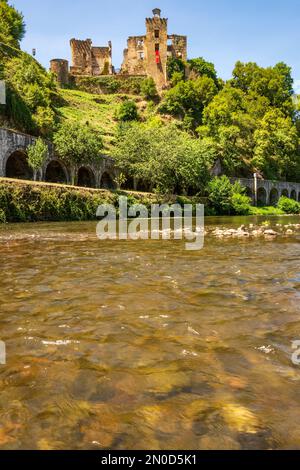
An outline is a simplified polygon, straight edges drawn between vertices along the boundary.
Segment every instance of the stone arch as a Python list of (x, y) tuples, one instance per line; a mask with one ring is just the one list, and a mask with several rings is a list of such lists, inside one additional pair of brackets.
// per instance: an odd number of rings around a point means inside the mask
[(68, 182), (67, 170), (66, 169), (64, 165), (58, 160), (54, 159), (49, 162), (46, 168), (45, 175), (45, 181), (48, 182), (56, 183), (60, 183), (64, 184)]
[(101, 177), (100, 184), (100, 188), (105, 189), (111, 190), (115, 189), (115, 184), (113, 178), (109, 172), (105, 171), (102, 175)]
[(297, 194), (295, 189), (292, 189), (291, 191), (290, 198), (296, 201), (297, 201)]
[(288, 189), (283, 189), (281, 193), (281, 196), (287, 197), (288, 199), (289, 195)]
[(33, 170), (29, 166), (27, 160), (27, 155), (25, 149), (18, 149), (9, 153), (6, 160), (5, 165), (5, 177), (12, 178), (28, 180), (32, 180), (33, 176)]
[(83, 166), (78, 169), (77, 180), (77, 185), (81, 187), (86, 187), (95, 188), (96, 186), (96, 180), (95, 175), (93, 171), (90, 167), (84, 166)]
[(274, 187), (270, 190), (269, 201), (270, 205), (275, 206), (277, 203), (279, 199), (279, 195), (278, 190)]
[(267, 202), (267, 193), (264, 187), (259, 187), (257, 193), (257, 202), (259, 206), (266, 206)]
[(126, 179), (125, 186), (124, 184), (125, 189), (130, 190), (135, 190), (135, 182), (133, 177), (127, 176), (126, 175)]
[(251, 187), (247, 186), (246, 185), (246, 189), (245, 194), (250, 198), (251, 198), (252, 201), (253, 199), (253, 191)]

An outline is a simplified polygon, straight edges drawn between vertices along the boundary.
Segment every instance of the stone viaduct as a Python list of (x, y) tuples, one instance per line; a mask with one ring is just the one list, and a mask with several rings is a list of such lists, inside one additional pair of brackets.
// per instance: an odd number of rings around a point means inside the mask
[[(52, 144), (49, 143), (48, 157), (43, 167), (36, 175), (36, 180), (49, 182), (70, 184), (74, 177), (75, 184), (79, 186), (85, 187), (109, 189), (114, 189), (115, 183), (116, 172), (113, 159), (103, 155), (99, 163), (92, 165), (85, 165), (75, 168), (71, 168), (64, 164), (55, 154)], [(0, 128), (0, 176), (21, 179), (33, 179), (33, 173), (27, 163), (27, 147), (35, 142), (35, 137), (17, 132), (4, 128)]]
[[(71, 168), (64, 164), (55, 154), (53, 146), (49, 142), (48, 149), (48, 157), (43, 167), (36, 175), (36, 180), (49, 182), (70, 184), (73, 179), (76, 185), (84, 187), (111, 189), (115, 188), (115, 179), (117, 175), (113, 159), (103, 155), (99, 162), (95, 165), (85, 165), (75, 168)], [(33, 173), (27, 163), (27, 147), (35, 142), (35, 137), (25, 134), (4, 128), (0, 128), (0, 177), (6, 177), (22, 179), (33, 179)], [(275, 205), (280, 197), (284, 195), (300, 202), (300, 183), (271, 181), (269, 180), (257, 179), (257, 201), (258, 205)], [(248, 194), (255, 203), (255, 179), (232, 178), (232, 182), (239, 181), (246, 189)], [(137, 182), (133, 182), (134, 189), (144, 190), (136, 187)]]
[[(300, 183), (274, 181), (261, 179), (257, 179), (257, 201), (258, 205), (262, 206), (269, 205), (276, 205), (277, 201), (282, 195), (290, 198), (300, 202)], [(248, 196), (252, 198), (253, 202), (255, 202), (255, 179), (236, 178), (232, 178), (232, 182), (239, 181), (246, 189)]]

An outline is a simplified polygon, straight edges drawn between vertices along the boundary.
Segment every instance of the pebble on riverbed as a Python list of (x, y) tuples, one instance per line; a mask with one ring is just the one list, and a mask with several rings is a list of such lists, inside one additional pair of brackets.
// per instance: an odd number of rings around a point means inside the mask
[(292, 235), (297, 233), (300, 229), (300, 224), (289, 224), (284, 226), (279, 224), (276, 224), (277, 231), (271, 229), (264, 225), (260, 226), (255, 226), (251, 223), (248, 228), (244, 225), (243, 225), (237, 229), (228, 229), (219, 227), (208, 233), (220, 239), (233, 238), (252, 238), (263, 237), (267, 240), (277, 239), (276, 238), (281, 235)]

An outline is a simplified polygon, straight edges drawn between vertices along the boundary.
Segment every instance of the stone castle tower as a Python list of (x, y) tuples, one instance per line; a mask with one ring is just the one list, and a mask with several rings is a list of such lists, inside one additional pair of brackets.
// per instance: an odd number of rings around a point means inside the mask
[[(124, 76), (145, 76), (152, 77), (156, 84), (158, 91), (161, 92), (167, 85), (167, 64), (168, 58), (179, 58), (185, 61), (187, 60), (187, 37), (178, 35), (168, 35), (168, 19), (161, 17), (161, 10), (157, 8), (153, 10), (153, 17), (146, 19), (146, 34), (141, 36), (129, 36), (127, 43), (127, 47), (124, 51), (124, 58), (120, 74)], [(111, 75), (115, 73), (112, 63), (112, 44), (110, 41), (106, 47), (93, 47), (91, 39), (81, 40), (75, 39), (71, 39), (70, 44), (71, 48), (72, 62), (70, 69), (70, 74), (74, 76), (82, 75), (89, 76)], [(51, 61), (51, 70), (56, 74), (58, 81), (61, 85), (68, 83), (69, 73), (69, 66), (68, 61), (61, 59), (55, 59)]]
[(136, 75), (146, 75), (153, 78), (159, 90), (165, 88), (167, 84), (167, 62), (169, 57), (180, 58), (187, 61), (187, 36), (168, 35), (168, 19), (161, 17), (161, 10), (157, 8), (153, 9), (153, 18), (146, 18), (146, 35), (142, 36), (130, 36), (128, 39), (128, 47), (124, 51), (124, 59), (121, 70), (121, 74)]

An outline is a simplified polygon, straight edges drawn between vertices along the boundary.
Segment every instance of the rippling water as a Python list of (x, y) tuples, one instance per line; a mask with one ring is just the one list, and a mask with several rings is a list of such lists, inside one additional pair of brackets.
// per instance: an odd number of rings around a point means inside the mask
[[(7, 343), (7, 366), (0, 366), (0, 449), (259, 449), (300, 448), (300, 366), (293, 366), (291, 341), (300, 339), (300, 237), (296, 235), (274, 239), (220, 240), (207, 236), (203, 251), (186, 252), (183, 242), (148, 241), (128, 242), (101, 242), (95, 239), (95, 223), (10, 225), (0, 228), (0, 339)], [(243, 219), (207, 219), (210, 225), (239, 226)], [(294, 220), (283, 218), (283, 224)]]

